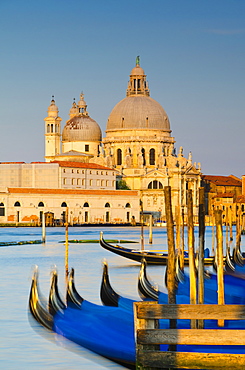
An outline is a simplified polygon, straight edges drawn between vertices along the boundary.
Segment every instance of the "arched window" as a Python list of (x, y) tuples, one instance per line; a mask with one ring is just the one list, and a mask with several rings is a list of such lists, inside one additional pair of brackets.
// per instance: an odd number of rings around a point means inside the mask
[(5, 216), (5, 210), (4, 203), (1, 202), (0, 205), (0, 216)]
[(131, 208), (131, 207), (130, 203), (128, 203), (124, 206), (127, 208)]
[(16, 207), (20, 207), (21, 206), (19, 201), (16, 201), (14, 205)]
[(40, 203), (39, 201), (38, 207), (44, 207), (44, 203), (41, 201)]
[(122, 150), (121, 149), (117, 149), (117, 165), (122, 165)]
[(50, 124), (48, 124), (47, 127), (47, 133), (50, 133)]
[(64, 201), (61, 205), (61, 207), (67, 207), (67, 203), (65, 202)]
[(105, 207), (110, 207), (110, 203), (107, 202), (105, 205)]
[(149, 164), (151, 165), (155, 165), (155, 149), (153, 148), (151, 148), (149, 154)]
[(141, 151), (143, 159), (143, 165), (145, 166), (146, 163), (145, 158), (145, 150), (146, 149), (142, 148)]
[(84, 207), (89, 207), (89, 206), (88, 202), (85, 202), (83, 206)]
[(148, 184), (148, 189), (163, 189), (163, 187), (162, 183), (156, 180), (152, 181)]

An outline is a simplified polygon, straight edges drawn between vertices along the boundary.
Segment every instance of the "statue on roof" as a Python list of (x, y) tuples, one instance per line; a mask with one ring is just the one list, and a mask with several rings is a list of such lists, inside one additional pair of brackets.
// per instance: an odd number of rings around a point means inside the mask
[(137, 65), (140, 66), (140, 56), (137, 56), (136, 59), (136, 67)]

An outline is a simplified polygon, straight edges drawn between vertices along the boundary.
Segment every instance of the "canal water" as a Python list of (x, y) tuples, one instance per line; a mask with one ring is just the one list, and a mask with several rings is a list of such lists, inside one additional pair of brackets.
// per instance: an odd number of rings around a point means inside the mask
[[(57, 267), (61, 295), (65, 296), (65, 270), (64, 266), (65, 252), (65, 228), (47, 228), (46, 243), (0, 247), (0, 368), (11, 370), (46, 369), (82, 370), (103, 369), (118, 369), (122, 367), (40, 327), (32, 318), (28, 312), (28, 299), (33, 269), (36, 264), (39, 270), (39, 286), (43, 295), (48, 298), (50, 283), (50, 272), (53, 267)], [(102, 261), (107, 259), (111, 284), (115, 290), (125, 296), (138, 298), (137, 287), (137, 281), (140, 265), (103, 249), (98, 243), (88, 243), (76, 244), (70, 243), (69, 248), (69, 267), (75, 267), (75, 283), (78, 291), (85, 299), (97, 304), (102, 304), (99, 297), (102, 272)], [(104, 239), (135, 240), (138, 244), (121, 244), (130, 247), (140, 248), (140, 241), (141, 229), (137, 227), (74, 227), (69, 229), (69, 239), (99, 239), (100, 230), (104, 232)], [(42, 228), (0, 228), (0, 242), (40, 240), (42, 236)], [(146, 227), (144, 234), (145, 249), (167, 249), (166, 227), (154, 227), (153, 232), (153, 244), (149, 245), (148, 241), (149, 235)], [(164, 290), (164, 266), (149, 266), (147, 270), (150, 278)], [(212, 227), (206, 227), (206, 247), (212, 248)], [(245, 240), (242, 236), (242, 249), (244, 249)], [(196, 229), (196, 244), (198, 243), (198, 233)]]

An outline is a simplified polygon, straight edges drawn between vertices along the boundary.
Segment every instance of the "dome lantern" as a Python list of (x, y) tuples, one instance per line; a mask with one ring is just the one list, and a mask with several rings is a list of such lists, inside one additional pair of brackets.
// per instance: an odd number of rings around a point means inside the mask
[(146, 80), (146, 76), (144, 71), (140, 66), (140, 58), (138, 55), (136, 58), (136, 65), (132, 70), (130, 76), (130, 80), (128, 84), (128, 88), (126, 94), (126, 96), (139, 95), (149, 96), (150, 92), (148, 87), (148, 83)]

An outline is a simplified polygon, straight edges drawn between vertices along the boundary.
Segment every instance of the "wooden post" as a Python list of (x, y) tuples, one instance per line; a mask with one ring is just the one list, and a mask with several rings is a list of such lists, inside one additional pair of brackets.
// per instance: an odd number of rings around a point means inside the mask
[(66, 209), (66, 213), (65, 218), (66, 216), (65, 223), (65, 274), (67, 280), (68, 277), (69, 270), (68, 267), (68, 244), (69, 246), (68, 241), (68, 206)]
[(46, 241), (46, 228), (45, 219), (45, 215), (43, 211), (42, 213), (42, 243), (45, 243)]
[(230, 212), (230, 218), (229, 216), (230, 220), (230, 242), (233, 241), (233, 233), (232, 229), (233, 223), (233, 216), (232, 212), (233, 214), (232, 207), (231, 205)]
[(141, 198), (140, 200), (140, 214), (141, 230), (141, 249), (143, 252), (144, 248), (144, 223), (143, 208), (143, 202)]
[(185, 240), (185, 222), (184, 207), (182, 207), (181, 214), (181, 226), (182, 224), (181, 233), (181, 252), (180, 263), (180, 267), (183, 271), (184, 267), (184, 256)]
[[(199, 189), (199, 212), (198, 216), (199, 220), (199, 244), (198, 265), (198, 304), (203, 304), (204, 302), (204, 258), (205, 236), (205, 199), (204, 188), (202, 187), (200, 188)], [(198, 323), (198, 327), (203, 329), (204, 325), (204, 324), (203, 320), (199, 320)]]
[(181, 226), (180, 219), (180, 208), (181, 207), (177, 206), (175, 208), (175, 215), (176, 231), (176, 248), (180, 257), (181, 253), (181, 245), (180, 228), (180, 224)]
[(168, 302), (171, 304), (175, 304), (176, 302), (175, 287), (175, 251), (174, 232), (173, 217), (172, 213), (171, 194), (171, 187), (169, 186), (164, 186), (165, 206), (166, 217), (167, 229), (168, 252), (167, 274), (167, 278), (168, 298)]
[[(171, 191), (171, 186), (165, 186), (164, 189), (165, 206), (166, 220), (167, 233), (168, 249), (167, 275), (168, 302), (170, 304), (176, 304), (176, 297), (175, 288), (176, 290), (175, 281), (175, 252), (174, 231), (173, 216), (172, 212)], [(175, 329), (177, 325), (177, 321), (174, 319), (170, 319), (170, 328)], [(170, 345), (169, 348), (170, 351), (176, 351), (176, 345)]]
[[(188, 249), (189, 263), (190, 285), (190, 304), (196, 304), (197, 302), (197, 296), (196, 275), (195, 267), (194, 242), (194, 234), (193, 213), (193, 205), (192, 190), (188, 188), (187, 195), (187, 205), (188, 227)], [(196, 320), (191, 320), (191, 326), (192, 328), (196, 328)]]
[[(222, 210), (216, 210), (215, 213), (216, 228), (217, 248), (217, 274), (218, 294), (218, 304), (224, 304), (224, 281), (223, 260), (223, 241), (222, 220)], [(224, 326), (224, 320), (218, 320), (218, 326)]]
[(152, 244), (153, 240), (152, 235), (152, 226), (153, 220), (152, 213), (149, 218), (149, 244)]
[(215, 254), (215, 223), (214, 208), (212, 211), (212, 255), (214, 258)]
[(239, 207), (237, 211), (236, 222), (236, 247), (240, 249), (241, 235), (241, 231), (240, 216), (240, 212), (241, 214)]

